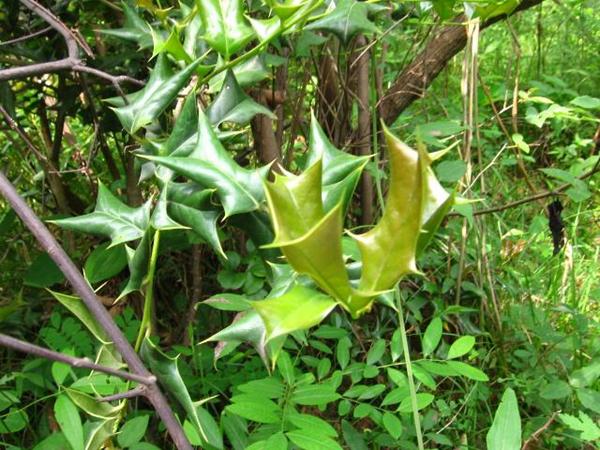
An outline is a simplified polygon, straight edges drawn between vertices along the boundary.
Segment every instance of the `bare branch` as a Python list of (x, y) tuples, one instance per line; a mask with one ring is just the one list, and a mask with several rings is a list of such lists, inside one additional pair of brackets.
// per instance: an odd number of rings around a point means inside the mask
[(152, 384), (156, 382), (156, 377), (152, 375), (148, 376), (143, 376), (100, 365), (93, 362), (87, 358), (80, 358), (71, 356), (44, 348), (12, 337), (4, 334), (0, 334), (0, 345), (22, 352), (30, 354), (54, 361), (61, 362), (74, 367), (86, 368), (140, 383), (147, 385)]
[(144, 395), (146, 389), (144, 385), (140, 385), (133, 389), (123, 392), (108, 396), (97, 399), (102, 402), (107, 402), (136, 397)]
[(0, 43), (0, 47), (3, 46), (10, 45), (25, 41), (38, 36), (42, 35), (51, 30), (53, 28), (49, 26), (45, 28), (17, 38), (1, 42)]

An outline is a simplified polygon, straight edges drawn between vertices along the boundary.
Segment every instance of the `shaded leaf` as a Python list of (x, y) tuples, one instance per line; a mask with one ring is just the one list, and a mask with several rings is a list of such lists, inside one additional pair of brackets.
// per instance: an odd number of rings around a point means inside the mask
[(323, 17), (307, 25), (304, 29), (311, 30), (315, 29), (328, 31), (336, 35), (342, 43), (347, 44), (357, 33), (373, 33), (378, 31), (376, 27), (368, 18), (369, 9), (366, 3), (353, 0), (341, 0), (335, 5), (335, 9)]

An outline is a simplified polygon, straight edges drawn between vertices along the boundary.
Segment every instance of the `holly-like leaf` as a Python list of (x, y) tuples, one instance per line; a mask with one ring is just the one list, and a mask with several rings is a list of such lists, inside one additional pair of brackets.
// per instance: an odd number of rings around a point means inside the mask
[(269, 246), (281, 248), (289, 263), (297, 272), (309, 275), (323, 290), (336, 299), (343, 302), (350, 296), (350, 286), (347, 272), (343, 261), (341, 243), (342, 226), (341, 205), (339, 205), (326, 214), (324, 210), (321, 195), (322, 161), (318, 161), (301, 175), (289, 174), (285, 176), (276, 174), (274, 182), (265, 184), (268, 205), (276, 236), (274, 242)]
[(188, 55), (180, 41), (179, 34), (176, 28), (173, 28), (166, 39), (164, 37), (161, 33), (159, 33), (152, 29), (153, 46), (153, 51), (152, 58), (162, 53), (169, 53), (176, 61), (183, 61), (188, 64), (192, 62), (192, 58)]
[(222, 122), (233, 122), (239, 124), (245, 124), (249, 122), (251, 118), (258, 114), (263, 114), (274, 119), (277, 117), (267, 108), (256, 102), (243, 91), (237, 82), (232, 71), (228, 70), (221, 90), (213, 102), (207, 109), (206, 114), (212, 124), (219, 126)]
[(267, 166), (257, 170), (249, 170), (241, 167), (234, 161), (218, 139), (205, 115), (200, 112), (198, 124), (198, 137), (195, 148), (187, 157), (179, 156), (159, 157), (147, 155), (139, 155), (141, 157), (162, 165), (204, 186), (215, 190), (225, 210), (225, 217), (258, 209), (264, 197), (262, 183), (268, 173), (269, 167)]
[(153, 43), (150, 26), (138, 15), (137, 11), (126, 2), (122, 3), (124, 19), (123, 27), (118, 29), (111, 29), (101, 30), (102, 33), (123, 39), (133, 41), (138, 43), (140, 49), (151, 47)]
[(149, 224), (151, 206), (149, 202), (139, 208), (133, 208), (126, 205), (113, 195), (107, 187), (100, 183), (96, 206), (94, 212), (84, 215), (70, 218), (48, 221), (63, 228), (93, 234), (105, 236), (111, 238), (111, 247), (123, 243), (141, 238)]
[(362, 259), (362, 271), (359, 289), (368, 292), (376, 292), (391, 289), (403, 275), (417, 272), (415, 260), (418, 237), (420, 233), (426, 181), (424, 164), (428, 163), (428, 158), (419, 154), (395, 137), (386, 128), (385, 133), (390, 162), (390, 183), (383, 216), (373, 229), (361, 235), (352, 235), (358, 244)]
[[(242, 88), (253, 85), (268, 78), (271, 74), (264, 59), (266, 55), (262, 54), (254, 57), (235, 65), (232, 70), (238, 83)], [(220, 91), (225, 79), (226, 71), (222, 71), (210, 79), (208, 83), (208, 93), (214, 93)], [(214, 69), (218, 69), (226, 63), (220, 56)]]
[(369, 9), (366, 2), (362, 2), (354, 0), (340, 0), (332, 11), (324, 17), (313, 22), (304, 28), (307, 30), (316, 29), (330, 32), (336, 35), (342, 43), (347, 44), (357, 33), (373, 33), (378, 31), (377, 28), (368, 18)]
[(170, 217), (167, 211), (168, 201), (167, 203), (168, 189), (168, 184), (163, 187), (157, 203), (154, 209), (151, 219), (151, 224), (154, 230), (162, 230), (185, 229), (187, 227), (178, 223)]
[(268, 19), (261, 20), (248, 17), (250, 23), (256, 34), (262, 42), (267, 41), (273, 38), (281, 31), (282, 27), (281, 21), (279, 17), (275, 16)]
[(148, 229), (135, 250), (126, 245), (126, 248), (130, 277), (125, 287), (116, 300), (120, 300), (130, 293), (137, 291), (141, 291), (147, 271), (151, 248), (152, 230)]
[(199, 13), (205, 29), (204, 38), (209, 45), (223, 56), (227, 60), (234, 54), (243, 48), (253, 37), (254, 33), (251, 27), (247, 24), (243, 14), (243, 5), (242, 0), (197, 0), (199, 7)]
[(369, 158), (368, 156), (358, 157), (335, 148), (316, 119), (315, 115), (311, 111), (311, 121), (309, 141), (309, 148), (304, 169), (308, 169), (320, 159), (322, 160), (322, 179), (323, 191), (322, 195), (324, 203), (325, 211), (329, 211), (342, 200), (342, 211), (345, 212), (364, 168)]
[(304, 7), (312, 2), (312, 0), (286, 0), (282, 1), (272, 0), (266, 0), (265, 2), (281, 20), (286, 20), (297, 12), (300, 8)]
[(320, 323), (335, 307), (336, 303), (332, 298), (317, 291), (301, 285), (295, 285), (291, 290), (279, 297), (271, 298), (260, 301), (252, 302), (252, 306), (260, 315), (265, 325), (266, 331), (265, 341), (268, 342), (272, 339), (281, 336), (286, 335), (298, 330), (305, 330)]
[[(165, 56), (160, 54), (145, 87), (141, 90), (128, 96), (129, 104), (113, 108), (125, 129), (132, 134), (149, 124), (159, 116), (175, 98), (179, 92), (188, 81), (200, 63), (199, 59), (189, 64), (186, 68), (175, 74), (171, 70)], [(113, 100), (113, 104), (118, 103)]]
[(177, 365), (177, 358), (172, 358), (166, 355), (161, 351), (146, 337), (142, 344), (140, 354), (142, 358), (148, 366), (151, 371), (163, 386), (167, 392), (173, 396), (185, 411), (189, 419), (196, 428), (203, 439), (207, 441), (207, 434), (203, 427), (194, 404), (179, 372)]

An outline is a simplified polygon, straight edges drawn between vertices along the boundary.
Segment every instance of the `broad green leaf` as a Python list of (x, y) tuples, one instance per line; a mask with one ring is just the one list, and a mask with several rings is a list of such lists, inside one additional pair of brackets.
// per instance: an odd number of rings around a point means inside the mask
[(328, 437), (320, 435), (311, 430), (305, 430), (301, 429), (287, 432), (286, 435), (295, 445), (304, 450), (342, 450), (342, 447), (334, 440)]
[(115, 419), (126, 404), (121, 401), (118, 405), (114, 406), (106, 402), (102, 402), (91, 396), (75, 389), (65, 388), (65, 391), (74, 404), (90, 416), (102, 419)]
[(41, 288), (48, 288), (58, 283), (62, 283), (64, 280), (64, 275), (55, 263), (47, 253), (42, 253), (32, 262), (24, 276), (23, 281), (26, 286)]
[(206, 431), (204, 429), (186, 386), (179, 372), (177, 365), (177, 358), (171, 358), (163, 353), (146, 337), (142, 344), (140, 354), (152, 373), (156, 376), (167, 392), (173, 396), (186, 412), (187, 416), (205, 441), (208, 440)]
[(262, 183), (269, 169), (268, 165), (258, 170), (249, 170), (241, 167), (236, 163), (225, 149), (218, 139), (205, 115), (201, 112), (199, 116), (198, 127), (199, 132), (195, 147), (189, 155), (161, 157), (141, 155), (141, 157), (162, 165), (208, 188), (215, 189), (225, 211), (225, 217), (258, 209), (264, 197)]
[(600, 376), (600, 361), (597, 360), (582, 368), (575, 371), (570, 375), (569, 379), (569, 383), (575, 388), (584, 388), (592, 385)]
[(251, 27), (247, 24), (243, 14), (243, 4), (242, 0), (197, 0), (199, 13), (205, 29), (204, 38), (209, 45), (223, 56), (227, 60), (234, 54), (243, 48), (252, 38), (254, 33)]
[[(417, 403), (417, 410), (421, 410), (425, 408), (431, 404), (435, 398), (434, 395), (427, 393), (416, 393)], [(403, 413), (409, 413), (413, 412), (411, 399), (410, 396), (404, 398), (401, 402), (398, 408), (398, 412)]]
[(248, 434), (246, 421), (242, 418), (232, 414), (225, 413), (221, 415), (221, 425), (225, 434), (232, 446), (233, 450), (245, 450), (248, 446)]
[(296, 284), (290, 291), (280, 297), (270, 298), (260, 301), (252, 302), (252, 306), (262, 318), (266, 329), (265, 341), (267, 342), (276, 337), (289, 334), (294, 331), (307, 329), (320, 323), (336, 306), (336, 302), (328, 296), (312, 289)]
[(105, 185), (99, 184), (98, 198), (94, 212), (84, 215), (70, 218), (48, 221), (63, 228), (93, 234), (105, 236), (111, 238), (111, 247), (127, 242), (141, 238), (149, 225), (151, 205), (149, 201), (143, 206), (136, 208), (129, 207), (123, 203), (115, 196), (110, 191)]
[(169, 216), (167, 209), (168, 203), (167, 199), (168, 193), (167, 193), (169, 185), (165, 184), (162, 189), (150, 220), (150, 224), (154, 230), (164, 230), (185, 229), (186, 227), (178, 223)]
[(486, 437), (486, 441), (488, 450), (521, 450), (521, 422), (517, 400), (515, 393), (511, 388), (507, 388), (504, 393), (495, 415), (493, 423)]
[(251, 302), (241, 295), (226, 293), (216, 295), (202, 302), (202, 303), (210, 306), (213, 308), (224, 311), (234, 311), (238, 312), (245, 311), (251, 308)]
[[(232, 70), (238, 83), (242, 88), (256, 84), (268, 78), (271, 74), (265, 60), (265, 55), (263, 54), (249, 59), (235, 65)], [(208, 93), (214, 93), (220, 91), (225, 79), (226, 71), (224, 71), (210, 78), (208, 85)], [(216, 67), (216, 70), (226, 63), (219, 57)]]
[(261, 423), (277, 423), (281, 422), (281, 409), (273, 402), (267, 399), (261, 398), (257, 396), (247, 395), (239, 395), (232, 398), (233, 404), (228, 405), (225, 409), (229, 412), (237, 415), (246, 419)]
[(439, 180), (443, 182), (447, 182), (451, 183), (459, 181), (465, 173), (467, 167), (465, 162), (461, 160), (454, 160), (452, 161), (444, 161), (436, 167), (435, 171)]
[(86, 260), (84, 267), (85, 276), (89, 282), (93, 284), (112, 278), (121, 272), (127, 265), (127, 256), (125, 247), (120, 245), (111, 247), (106, 243), (95, 248)]
[(424, 356), (432, 354), (435, 350), (439, 344), (442, 336), (443, 329), (443, 325), (442, 321), (440, 317), (435, 317), (430, 323), (427, 327), (424, 334), (422, 343)]
[(378, 339), (372, 346), (369, 350), (367, 354), (367, 358), (366, 363), (368, 365), (372, 365), (380, 362), (381, 358), (382, 358), (385, 351), (386, 345), (386, 339)]
[(477, 381), (487, 382), (489, 379), (485, 373), (479, 369), (462, 362), (456, 361), (447, 361), (447, 365), (452, 369), (462, 376)]
[(96, 338), (101, 342), (106, 344), (111, 341), (106, 333), (89, 311), (84, 303), (79, 297), (60, 293), (52, 291), (49, 291), (52, 296), (60, 303), (64, 306), (83, 323)]
[(576, 106), (586, 109), (596, 109), (600, 108), (600, 98), (592, 97), (585, 95), (577, 97), (570, 101), (570, 103)]
[(156, 64), (145, 87), (140, 91), (134, 93), (133, 98), (128, 98), (130, 103), (113, 109), (124, 127), (132, 135), (141, 128), (149, 124), (159, 116), (169, 105), (188, 81), (199, 65), (200, 60), (195, 61), (176, 74), (172, 72), (165, 56), (162, 54), (158, 56)]
[(296, 387), (291, 396), (291, 401), (300, 405), (324, 405), (340, 398), (340, 395), (336, 393), (334, 388), (332, 386), (324, 384), (310, 384)]
[(448, 352), (448, 359), (452, 359), (461, 357), (470, 352), (473, 347), (475, 343), (475, 338), (472, 336), (462, 336), (452, 343)]
[(67, 449), (69, 448), (69, 444), (62, 432), (54, 432), (40, 442), (35, 445), (32, 450), (46, 450)]
[(324, 30), (333, 33), (339, 38), (342, 43), (347, 44), (357, 33), (373, 33), (378, 31), (376, 26), (368, 19), (368, 15), (369, 9), (366, 3), (353, 0), (341, 0), (335, 5), (335, 9), (322, 18), (315, 21), (303, 28), (307, 30)]
[(285, 387), (282, 382), (277, 378), (272, 376), (270, 377), (251, 381), (238, 386), (237, 388), (243, 393), (252, 394), (271, 399), (278, 399), (283, 397)]
[(63, 433), (73, 450), (84, 450), (84, 439), (82, 423), (77, 409), (68, 396), (64, 394), (60, 394), (57, 398), (54, 404), (54, 415)]
[(149, 415), (142, 415), (129, 420), (123, 425), (117, 437), (117, 441), (121, 447), (128, 447), (142, 440), (145, 435), (149, 420)]
[(184, 430), (190, 441), (194, 445), (202, 447), (207, 447), (213, 449), (223, 450), (224, 448), (221, 430), (215, 420), (210, 413), (200, 406), (196, 407), (198, 416), (202, 425), (208, 436), (208, 441), (204, 440), (198, 433), (196, 428), (188, 421), (184, 421)]
[(435, 0), (432, 2), (435, 10), (442, 20), (446, 20), (454, 17), (454, 13), (453, 8), (456, 0)]
[(579, 418), (568, 414), (560, 414), (559, 417), (569, 428), (581, 432), (580, 438), (586, 441), (597, 441), (600, 437), (600, 428), (588, 415), (581, 411), (579, 411)]
[(153, 29), (151, 29), (153, 42), (153, 49), (152, 58), (162, 53), (169, 53), (176, 61), (183, 61), (188, 64), (192, 62), (192, 58), (188, 55), (181, 42), (177, 28), (174, 27), (171, 31), (166, 39), (164, 37), (161, 33), (157, 32)]
[(280, 18), (276, 16), (266, 19), (260, 20), (247, 17), (255, 33), (262, 42), (267, 41), (275, 37), (282, 30), (282, 26)]
[(402, 423), (398, 417), (398, 416), (394, 414), (389, 412), (385, 412), (382, 418), (383, 424), (385, 428), (388, 432), (394, 439), (398, 439), (402, 435), (403, 429)]
[(232, 71), (228, 70), (225, 77), (223, 85), (219, 93), (206, 111), (206, 114), (212, 124), (219, 125), (223, 122), (233, 122), (239, 124), (246, 124), (257, 114), (263, 114), (273, 119), (277, 118), (269, 109), (255, 101), (242, 90), (237, 81)]
[(293, 15), (301, 8), (306, 5), (311, 3), (311, 0), (286, 0), (282, 1), (272, 0), (265, 0), (265, 2), (273, 11), (279, 18), (283, 20), (287, 19)]

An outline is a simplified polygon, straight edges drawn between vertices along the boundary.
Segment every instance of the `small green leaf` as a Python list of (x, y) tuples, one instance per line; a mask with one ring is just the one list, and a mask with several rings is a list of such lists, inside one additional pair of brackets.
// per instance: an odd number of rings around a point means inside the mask
[(461, 357), (470, 352), (474, 346), (475, 342), (475, 338), (472, 336), (462, 336), (452, 343), (448, 352), (448, 359), (452, 359)]
[(435, 171), (439, 180), (443, 182), (452, 183), (459, 181), (465, 173), (467, 167), (465, 162), (461, 160), (456, 160), (452, 161), (443, 161), (436, 167)]
[(595, 109), (600, 108), (600, 98), (593, 97), (585, 95), (577, 97), (570, 101), (570, 103), (576, 106), (586, 109)]
[(139, 416), (125, 422), (117, 437), (118, 442), (121, 447), (128, 447), (142, 440), (145, 435), (149, 420), (148, 414), (143, 416)]
[(584, 388), (592, 385), (600, 376), (600, 361), (597, 360), (586, 366), (573, 372), (569, 378), (569, 383), (575, 388)]
[(366, 363), (368, 365), (372, 365), (380, 362), (385, 352), (386, 344), (386, 339), (378, 339), (372, 346), (369, 350), (367, 354), (367, 358)]
[(579, 411), (579, 418), (566, 414), (560, 414), (559, 417), (568, 427), (576, 431), (581, 431), (580, 438), (586, 441), (595, 441), (600, 439), (600, 429), (588, 415), (581, 411)]
[(64, 275), (58, 267), (47, 253), (42, 253), (31, 264), (26, 272), (23, 280), (25, 285), (28, 286), (40, 288), (47, 288), (64, 281)]
[(442, 321), (440, 317), (435, 317), (430, 323), (427, 327), (423, 336), (423, 354), (426, 356), (432, 354), (435, 350), (439, 344), (442, 336), (443, 329), (443, 325)]
[(369, 450), (364, 440), (363, 435), (354, 428), (350, 422), (346, 420), (342, 420), (342, 429), (344, 440), (348, 446), (350, 450)]
[(402, 423), (398, 416), (394, 414), (386, 411), (383, 415), (382, 420), (385, 428), (388, 432), (394, 439), (398, 439), (402, 435), (403, 429)]
[(227, 406), (225, 411), (232, 413), (249, 420), (260, 423), (277, 423), (281, 422), (281, 410), (276, 404), (269, 400), (250, 395), (238, 395), (233, 398), (234, 403)]
[(541, 398), (552, 400), (557, 399), (561, 399), (569, 396), (572, 392), (572, 390), (568, 383), (561, 380), (558, 380), (548, 384), (541, 389), (540, 394)]
[(310, 430), (314, 431), (316, 434), (333, 438), (337, 437), (338, 433), (329, 423), (319, 417), (306, 414), (301, 414), (295, 412), (286, 417), (295, 426), (301, 429)]
[(324, 405), (340, 398), (340, 397), (330, 385), (322, 384), (308, 384), (310, 385), (299, 386), (293, 391), (291, 398), (292, 401), (300, 405)]
[(580, 388), (576, 390), (577, 396), (582, 405), (587, 408), (593, 411), (597, 414), (600, 414), (600, 392), (589, 389)]
[(49, 291), (52, 296), (64, 306), (81, 321), (100, 342), (105, 343), (109, 343), (110, 341), (108, 336), (102, 327), (98, 323), (98, 321), (94, 318), (80, 298), (75, 296)]
[(57, 398), (54, 405), (54, 411), (55, 417), (63, 433), (73, 450), (84, 450), (84, 439), (82, 423), (77, 409), (67, 395), (61, 394)]
[(344, 450), (334, 440), (328, 437), (320, 435), (311, 430), (307, 430), (301, 429), (287, 432), (286, 435), (295, 445), (304, 450)]
[(449, 361), (445, 364), (448, 364), (448, 366), (459, 374), (467, 378), (477, 381), (487, 382), (489, 379), (485, 373), (479, 369), (462, 362), (456, 361)]
[(89, 395), (74, 389), (69, 388), (65, 388), (65, 391), (73, 403), (87, 414), (93, 417), (105, 420), (108, 419), (114, 419), (120, 412), (123, 408), (125, 404), (122, 402), (115, 406), (114, 406), (109, 403), (100, 401)]
[(488, 450), (520, 450), (521, 446), (521, 423), (516, 395), (511, 388), (507, 388), (504, 393), (495, 415), (493, 423), (486, 437), (486, 441)]
[[(106, 420), (90, 422), (91, 426), (87, 435), (85, 446), (85, 450), (97, 450), (101, 449), (109, 438), (114, 435), (113, 431), (115, 426), (116, 418)], [(134, 447), (130, 447), (131, 450)]]
[[(435, 398), (434, 395), (427, 393), (416, 393), (417, 405), (417, 410), (421, 410), (425, 408), (431, 404)], [(401, 413), (412, 413), (412, 402), (410, 396), (403, 399), (400, 404), (397, 411)]]

